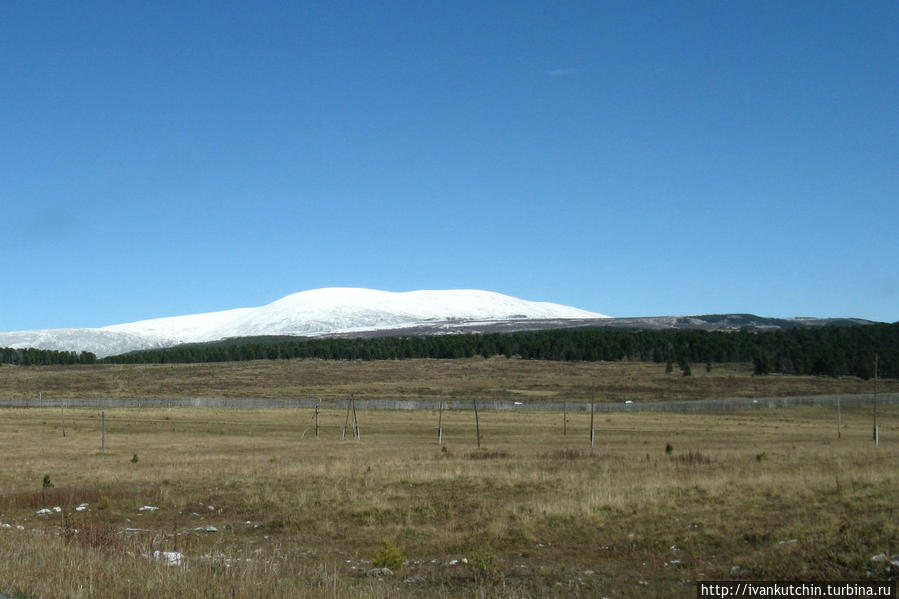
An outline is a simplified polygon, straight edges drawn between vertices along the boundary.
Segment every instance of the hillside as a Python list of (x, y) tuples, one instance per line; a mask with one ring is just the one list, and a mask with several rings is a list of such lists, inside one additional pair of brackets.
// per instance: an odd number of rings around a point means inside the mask
[(144, 349), (162, 348), (180, 344), (212, 341), (234, 337), (283, 335), (294, 336), (321, 336), (422, 327), (450, 331), (462, 324), (523, 322), (538, 320), (605, 319), (604, 315), (554, 303), (528, 301), (493, 292), (476, 290), (458, 290), (391, 292), (353, 288), (325, 288), (295, 293), (263, 306), (146, 320), (97, 328), (53, 329), (0, 333), (0, 347), (44, 349), (66, 351), (86, 351), (101, 357)]

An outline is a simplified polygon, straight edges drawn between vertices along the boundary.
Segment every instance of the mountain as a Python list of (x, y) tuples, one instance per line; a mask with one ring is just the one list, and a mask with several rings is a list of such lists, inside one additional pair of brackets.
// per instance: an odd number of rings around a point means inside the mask
[(493, 292), (474, 290), (457, 290), (394, 292), (352, 288), (325, 288), (292, 294), (264, 306), (146, 320), (97, 328), (55, 329), (0, 333), (0, 347), (51, 349), (73, 351), (90, 351), (101, 357), (143, 349), (166, 347), (187, 343), (207, 342), (236, 337), (265, 336), (315, 336), (361, 334), (389, 331), (422, 329), (434, 333), (480, 326), (508, 326), (525, 329), (530, 321), (564, 323), (574, 320), (607, 319), (604, 315), (554, 303), (528, 301)]

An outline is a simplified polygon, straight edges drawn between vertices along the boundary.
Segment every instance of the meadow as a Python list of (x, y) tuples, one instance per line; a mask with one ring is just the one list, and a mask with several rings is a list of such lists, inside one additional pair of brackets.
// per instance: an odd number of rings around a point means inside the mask
[[(223, 410), (192, 408), (115, 409), (106, 411), (106, 448), (101, 450), (101, 414), (95, 409), (65, 409), (65, 437), (60, 408), (7, 408), (0, 411), (0, 590), (19, 597), (675, 597), (695, 596), (695, 580), (884, 579), (895, 574), (889, 562), (871, 558), (899, 553), (899, 477), (899, 408), (880, 406), (881, 442), (872, 446), (870, 407), (843, 408), (839, 439), (836, 409), (811, 407), (710, 413), (612, 413), (596, 417), (596, 445), (589, 447), (589, 414), (546, 413), (481, 412), (482, 447), (477, 449), (472, 412), (443, 412), (443, 443), (437, 443), (437, 412), (359, 412), (361, 438), (342, 440), (346, 411), (322, 409), (317, 439), (311, 409)], [(381, 565), (391, 566), (393, 575), (367, 575)]]
[[(496, 399), (517, 400), (540, 399), (554, 401), (588, 400), (595, 391), (597, 401), (681, 400), (730, 397), (765, 397), (828, 394), (871, 394), (872, 382), (853, 377), (789, 376), (782, 375), (754, 376), (752, 364), (692, 364), (692, 376), (682, 376), (678, 367), (666, 374), (665, 364), (627, 361), (609, 362), (562, 362), (480, 357), (454, 360), (424, 359), (371, 361), (311, 360), (273, 360), (188, 364), (29, 366), (0, 366), (0, 398), (54, 398), (179, 397), (230, 397), (342, 399), (353, 395), (359, 398), (418, 399)], [(899, 379), (880, 380), (880, 390), (899, 392)]]

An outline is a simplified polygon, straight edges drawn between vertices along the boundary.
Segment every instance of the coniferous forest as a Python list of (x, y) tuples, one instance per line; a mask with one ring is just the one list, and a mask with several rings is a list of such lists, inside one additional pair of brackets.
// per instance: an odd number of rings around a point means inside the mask
[(140, 351), (96, 360), (94, 354), (32, 349), (0, 349), (0, 363), (24, 365), (113, 363), (185, 363), (308, 358), (331, 360), (380, 360), (421, 358), (446, 359), (500, 355), (524, 359), (568, 361), (610, 361), (625, 360), (683, 364), (698, 363), (753, 362), (756, 374), (782, 373), (786, 374), (873, 377), (875, 354), (879, 355), (879, 377), (899, 377), (899, 323), (858, 326), (836, 326), (769, 331), (635, 330), (613, 329), (565, 329), (528, 332), (361, 338), (317, 338), (233, 339), (215, 343), (187, 345), (164, 349)]
[(8, 364), (28, 366), (35, 365), (93, 364), (97, 361), (95, 354), (88, 352), (82, 352), (47, 350), (30, 348), (24, 349), (0, 348), (0, 364)]
[(840, 376), (852, 375), (867, 379), (874, 376), (874, 355), (879, 354), (879, 376), (899, 377), (899, 323), (846, 327), (823, 327), (760, 332), (744, 331), (581, 329), (565, 329), (528, 332), (363, 338), (305, 338), (285, 340), (235, 340), (129, 353), (99, 360), (106, 363), (172, 363), (304, 358), (351, 360), (375, 360), (425, 358), (444, 359), (501, 355), (525, 359), (571, 361), (612, 361), (623, 360), (684, 363), (754, 362), (756, 374), (778, 373)]

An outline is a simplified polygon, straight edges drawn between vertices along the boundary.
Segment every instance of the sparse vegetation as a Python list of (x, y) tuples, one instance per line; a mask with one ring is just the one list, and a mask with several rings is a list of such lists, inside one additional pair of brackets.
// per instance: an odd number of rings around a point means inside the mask
[[(869, 408), (844, 408), (842, 439), (835, 438), (833, 409), (813, 407), (709, 414), (614, 413), (604, 417), (591, 454), (587, 413), (571, 413), (567, 437), (562, 435), (556, 414), (485, 412), (480, 419), (487, 446), (477, 453), (469, 414), (443, 412), (444, 439), (455, 451), (443, 453), (432, 437), (437, 412), (362, 412), (363, 441), (339, 441), (345, 411), (321, 409), (322, 439), (298, 437), (312, 410), (107, 409), (107, 452), (98, 451), (96, 410), (68, 409), (71, 434), (64, 438), (55, 431), (51, 409), (6, 409), (0, 422), (0, 442), (7, 464), (0, 474), (0, 531), (0, 578), (8, 588), (28, 597), (123, 597), (151, 588), (157, 597), (272, 597), (295, 596), (382, 597), (514, 597), (557, 596), (666, 597), (694, 595), (696, 579), (859, 579), (895, 576), (887, 563), (871, 563), (872, 556), (893, 551), (899, 538), (899, 482), (893, 473), (899, 453), (899, 408), (887, 404), (880, 408), (881, 446), (871, 444)], [(404, 558), (403, 575), (376, 580), (363, 575), (384, 550), (387, 538)], [(34, 489), (41, 472), (53, 472), (54, 488)], [(134, 469), (127, 456), (149, 452), (155, 457)], [(56, 505), (63, 511), (39, 516), (36, 511)], [(672, 444), (671, 455), (651, 451)]]

